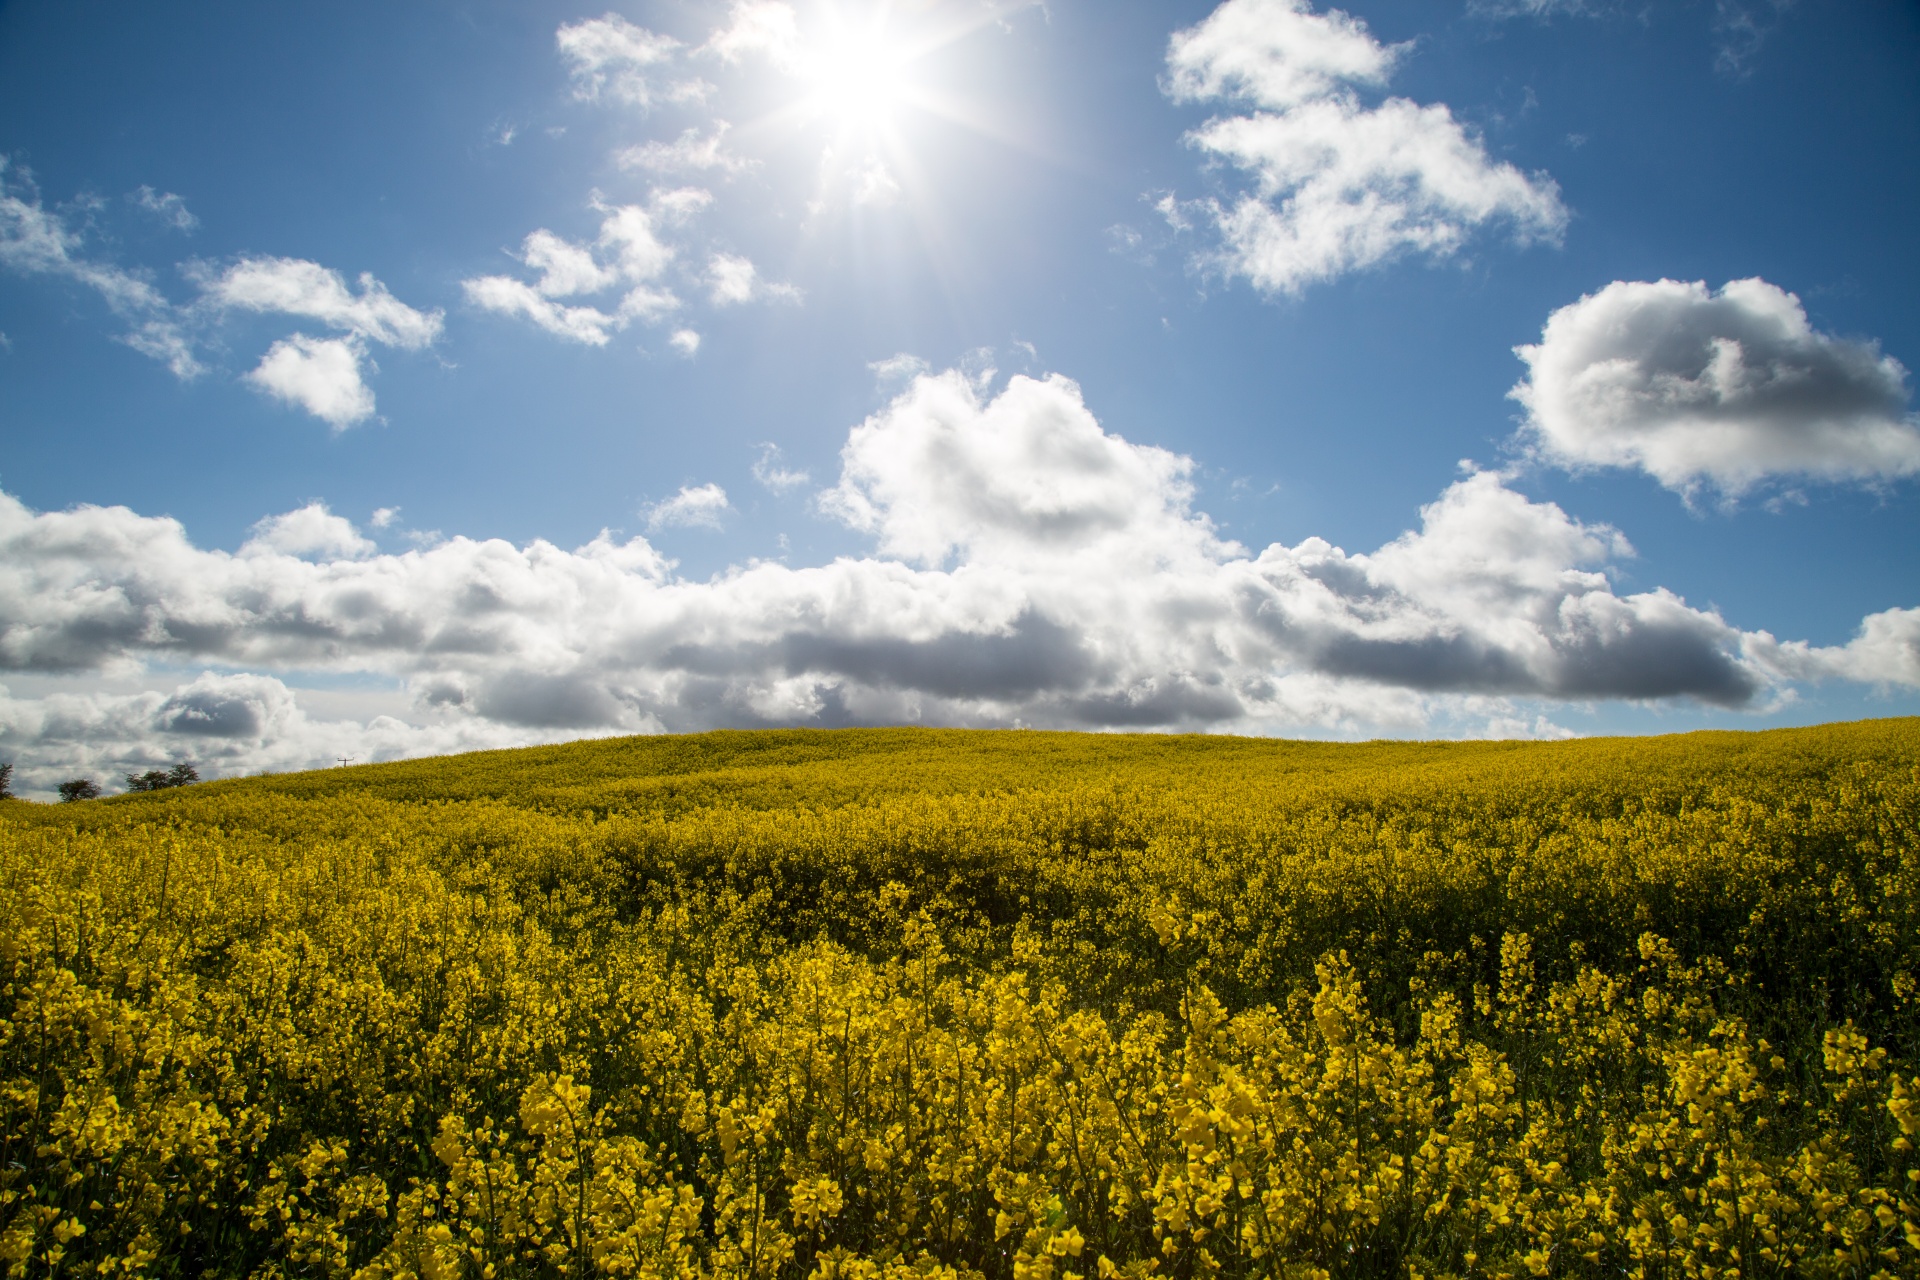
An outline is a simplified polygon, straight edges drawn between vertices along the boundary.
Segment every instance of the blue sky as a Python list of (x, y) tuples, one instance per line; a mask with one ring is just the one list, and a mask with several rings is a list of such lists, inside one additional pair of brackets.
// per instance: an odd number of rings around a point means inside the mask
[(1920, 443), (1908, 372), (1919, 359), (1920, 13), (1908, 4), (1537, 0), (1444, 4), (820, 2), (143, 8), (17, 1), (0, 9), (0, 491), (0, 750), (30, 789), (189, 757), (225, 773), (618, 732), (764, 723), (910, 722), (1210, 730), (1332, 736), (1586, 733), (1761, 725), (1920, 711)]

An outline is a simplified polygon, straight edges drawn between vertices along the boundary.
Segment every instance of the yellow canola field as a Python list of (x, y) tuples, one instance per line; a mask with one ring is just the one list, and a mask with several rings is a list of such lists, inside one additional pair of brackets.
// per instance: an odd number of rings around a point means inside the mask
[(747, 732), (611, 741), (224, 782), (66, 806), (0, 803), (0, 1262), (8, 1275), (951, 1277), (1920, 1276), (1920, 720), (1799, 730), (1548, 744), (1365, 744), (916, 730)]

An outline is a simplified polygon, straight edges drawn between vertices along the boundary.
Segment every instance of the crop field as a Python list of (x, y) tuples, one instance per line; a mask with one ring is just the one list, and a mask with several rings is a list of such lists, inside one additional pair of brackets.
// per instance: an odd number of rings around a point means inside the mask
[(1887, 720), (1809, 729), (1573, 742), (1331, 745), (1245, 739), (914, 730), (738, 732), (607, 741), (220, 782), (59, 806), (0, 801), (0, 1260), (9, 1276), (714, 1277), (1685, 1277), (1920, 1276), (1920, 720)]

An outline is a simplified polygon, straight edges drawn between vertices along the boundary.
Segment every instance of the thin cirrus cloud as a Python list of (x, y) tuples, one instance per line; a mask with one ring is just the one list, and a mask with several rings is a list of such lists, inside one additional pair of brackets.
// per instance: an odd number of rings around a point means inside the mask
[(189, 234), (199, 227), (199, 219), (188, 209), (184, 198), (176, 193), (160, 193), (149, 185), (142, 185), (127, 197), (135, 205), (175, 230)]
[(191, 379), (204, 371), (181, 316), (145, 274), (127, 269), (86, 253), (83, 235), (71, 228), (59, 212), (46, 208), (30, 177), (0, 154), (0, 265), (22, 274), (51, 276), (73, 281), (97, 293), (110, 311), (130, 327), (118, 340), (141, 353), (165, 363), (176, 378)]
[[(1715, 71), (1733, 80), (1750, 75), (1760, 52), (1796, 0), (1713, 0), (1711, 26)], [(1592, 18), (1627, 19), (1644, 24), (1648, 13), (1642, 6), (1630, 6), (1619, 0), (1469, 0), (1466, 11), (1473, 16), (1494, 20), (1525, 18), (1547, 20), (1562, 16)]]
[(1422, 105), (1396, 97), (1368, 107), (1359, 91), (1384, 88), (1404, 49), (1380, 44), (1362, 22), (1338, 10), (1315, 14), (1307, 0), (1227, 0), (1199, 25), (1172, 35), (1164, 90), (1173, 101), (1230, 107), (1187, 134), (1188, 145), (1246, 177), (1251, 189), (1199, 201), (1162, 200), (1161, 211), (1177, 229), (1208, 223), (1217, 241), (1196, 260), (1204, 269), (1245, 278), (1265, 293), (1286, 294), (1407, 254), (1447, 259), (1484, 227), (1504, 226), (1516, 243), (1557, 242), (1568, 218), (1552, 178), (1496, 162), (1444, 104)]
[(703, 173), (736, 174), (754, 167), (757, 162), (728, 151), (723, 143), (730, 126), (725, 120), (715, 120), (711, 131), (703, 136), (698, 128), (687, 128), (672, 143), (655, 140), (624, 148), (614, 154), (615, 163), (622, 169), (637, 169), (666, 174)]
[(1885, 482), (1920, 472), (1920, 426), (1908, 412), (1907, 370), (1872, 342), (1838, 338), (1814, 330), (1797, 296), (1755, 277), (1711, 289), (1703, 282), (1615, 282), (1552, 313), (1538, 343), (1516, 348), (1529, 373), (1509, 394), (1528, 410), (1523, 433), (1538, 458), (1569, 468), (1635, 468), (1685, 495), (1712, 489), (1731, 500), (1769, 481)]
[[(778, 723), (930, 723), (1355, 732), (1508, 731), (1568, 702), (1685, 700), (1723, 707), (1763, 706), (1805, 680), (1920, 686), (1920, 608), (1873, 614), (1850, 644), (1819, 647), (1740, 629), (1668, 591), (1618, 592), (1608, 570), (1633, 552), (1621, 533), (1519, 494), (1500, 473), (1468, 473), (1421, 510), (1417, 526), (1372, 552), (1349, 552), (1318, 538), (1253, 551), (1224, 538), (1192, 504), (1192, 459), (1106, 432), (1069, 379), (1014, 377), (995, 395), (974, 375), (918, 373), (887, 407), (851, 429), (820, 511), (873, 538), (873, 553), (800, 569), (760, 560), (705, 581), (683, 579), (646, 539), (601, 537), (578, 549), (454, 538), (401, 555), (377, 553), (352, 525), (317, 504), (263, 522), (238, 554), (197, 548), (177, 522), (110, 507), (39, 513), (0, 495), (0, 671), (79, 674), (155, 662), (225, 668), (173, 692), (78, 704), (0, 696), (0, 745), (48, 776), (111, 751), (130, 763), (186, 752), (226, 772), (325, 761), (298, 750), (401, 754), (574, 734)], [(358, 727), (306, 719), (274, 671), (357, 672), (406, 683), (413, 711)], [(648, 513), (653, 529), (717, 520), (729, 503), (719, 485), (689, 486)]]

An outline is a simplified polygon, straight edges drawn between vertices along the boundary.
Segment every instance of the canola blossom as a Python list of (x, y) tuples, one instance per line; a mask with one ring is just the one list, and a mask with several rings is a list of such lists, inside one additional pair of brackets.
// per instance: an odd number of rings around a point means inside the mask
[(1800, 730), (1546, 744), (1365, 744), (929, 730), (777, 731), (616, 740), (214, 783), (68, 805), (0, 801), (0, 1265), (8, 1276), (667, 1277), (1539, 1277), (1920, 1276), (1920, 721), (1892, 720)]

